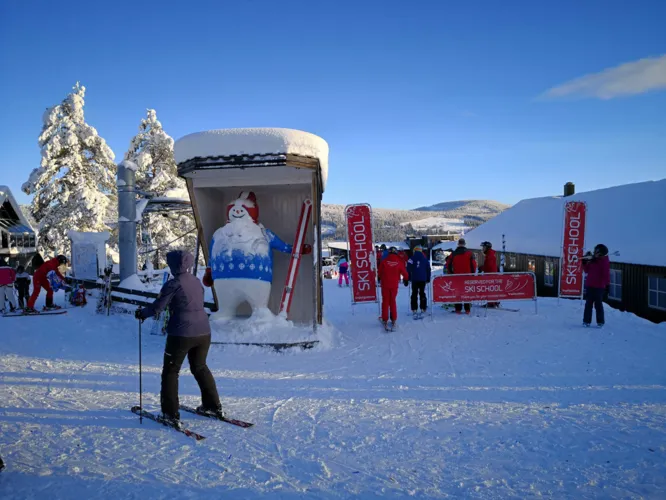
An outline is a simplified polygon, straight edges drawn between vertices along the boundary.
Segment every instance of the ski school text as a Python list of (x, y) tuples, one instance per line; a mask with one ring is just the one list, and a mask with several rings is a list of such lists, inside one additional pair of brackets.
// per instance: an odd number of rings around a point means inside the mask
[(372, 234), (372, 221), (371, 210), (369, 205), (351, 205), (346, 208), (347, 230), (352, 278), (352, 293), (354, 302), (373, 302), (377, 300), (376, 278), (374, 266), (374, 250)]
[(371, 273), (372, 265), (371, 260), (372, 244), (368, 239), (366, 232), (365, 217), (361, 217), (361, 220), (352, 224), (352, 239), (354, 243), (353, 260), (357, 269), (356, 275), (359, 283), (358, 286), (360, 291), (369, 291), (371, 288)]
[(579, 254), (581, 250), (579, 242), (581, 235), (581, 220), (582, 216), (579, 212), (577, 215), (571, 215), (568, 219), (568, 224), (566, 229), (567, 233), (565, 241), (567, 242), (565, 250), (567, 262), (565, 280), (568, 285), (575, 284), (579, 274), (580, 266)]

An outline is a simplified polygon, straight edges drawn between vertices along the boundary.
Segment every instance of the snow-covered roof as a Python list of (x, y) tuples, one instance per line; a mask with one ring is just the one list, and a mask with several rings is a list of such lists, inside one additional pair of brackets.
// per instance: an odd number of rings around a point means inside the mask
[(523, 200), (465, 235), (467, 247), (471, 249), (479, 248), (482, 241), (490, 241), (496, 251), (501, 249), (502, 234), (505, 235), (507, 252), (559, 257), (562, 235), (563, 208), (565, 201), (584, 201), (587, 205), (586, 232), (586, 247), (591, 250), (596, 244), (603, 243), (608, 247), (611, 254), (611, 261), (634, 264), (666, 266), (666, 179), (662, 179), (578, 193), (567, 197), (548, 197)]
[(20, 224), (15, 224), (10, 228), (4, 228), (13, 232), (30, 232), (35, 233), (35, 229), (31, 225), (23, 213), (20, 206), (17, 202), (8, 186), (0, 185), (0, 206), (8, 201), (18, 216)]
[(238, 129), (220, 129), (190, 134), (177, 140), (174, 147), (175, 160), (179, 164), (195, 157), (242, 155), (265, 155), (277, 153), (286, 154), (292, 154), (319, 159), (323, 188), (325, 189), (328, 173), (328, 161), (329, 147), (325, 140), (311, 133), (296, 130), (281, 128), (240, 128)]

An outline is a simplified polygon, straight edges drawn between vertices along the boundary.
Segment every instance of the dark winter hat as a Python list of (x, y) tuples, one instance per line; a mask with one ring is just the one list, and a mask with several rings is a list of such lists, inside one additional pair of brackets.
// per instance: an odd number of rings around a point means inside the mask
[(396, 254), (397, 252), (397, 248), (393, 246), (392, 246), (387, 250), (392, 254)]
[(23, 273), (25, 271), (25, 267), (23, 265), (19, 265), (17, 268), (17, 272), (19, 273)]
[(597, 244), (594, 249), (594, 253), (599, 255), (604, 256), (608, 255), (609, 252), (607, 247), (603, 244)]
[(466, 246), (466, 242), (464, 238), (460, 238), (457, 243), (459, 247), (461, 247)]
[(68, 260), (66, 256), (62, 255), (58, 255), (57, 258), (59, 263), (62, 264), (67, 264), (68, 262)]
[(384, 250), (387, 249), (386, 245), (384, 244), (383, 243), (380, 247), (380, 249)]
[(481, 243), (481, 247), (483, 248), (486, 247), (490, 249), (491, 247), (492, 249), (492, 245), (489, 241), (485, 241)]

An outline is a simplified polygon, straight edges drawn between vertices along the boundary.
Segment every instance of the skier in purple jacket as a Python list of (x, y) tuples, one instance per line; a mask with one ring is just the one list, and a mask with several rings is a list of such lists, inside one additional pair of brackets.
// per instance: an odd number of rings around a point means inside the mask
[(158, 314), (168, 307), (170, 315), (166, 330), (167, 336), (161, 381), (161, 407), (164, 418), (176, 426), (180, 426), (180, 420), (178, 394), (178, 382), (179, 372), (186, 355), (189, 361), (190, 369), (200, 388), (202, 397), (202, 404), (198, 410), (220, 417), (224, 416), (214, 379), (206, 363), (206, 359), (211, 343), (211, 332), (207, 314), (204, 309), (204, 290), (202, 284), (190, 271), (194, 264), (194, 258), (190, 252), (178, 250), (169, 252), (166, 257), (173, 278), (165, 283), (154, 303), (143, 309), (137, 309), (135, 316), (141, 321)]
[(594, 249), (594, 254), (588, 252), (583, 258), (583, 269), (586, 274), (586, 300), (584, 314), (583, 325), (589, 327), (592, 320), (592, 309), (594, 305), (596, 312), (596, 320), (598, 327), (602, 327), (605, 322), (603, 303), (604, 292), (606, 288), (610, 283), (610, 266), (608, 254), (608, 248), (602, 244), (598, 244)]

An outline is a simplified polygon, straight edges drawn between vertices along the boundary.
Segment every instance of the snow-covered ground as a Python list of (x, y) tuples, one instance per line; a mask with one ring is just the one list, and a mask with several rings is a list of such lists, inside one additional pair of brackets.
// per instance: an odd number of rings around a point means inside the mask
[[(1, 499), (117, 498), (128, 499), (219, 498), (521, 498), (666, 498), (666, 324), (655, 325), (629, 314), (607, 309), (607, 326), (601, 330), (580, 328), (581, 306), (576, 302), (543, 299), (535, 316), (531, 303), (514, 304), (522, 312), (489, 311), (487, 316), (457, 316), (437, 308), (434, 321), (408, 318), (405, 287), (399, 297), (401, 318), (398, 331), (388, 335), (379, 327), (376, 306), (359, 306), (351, 316), (349, 290), (325, 280), (326, 316), (339, 341), (321, 348), (277, 354), (258, 348), (213, 346), (209, 358), (225, 407), (234, 416), (256, 422), (250, 430), (185, 414), (186, 425), (208, 437), (199, 443), (148, 420), (141, 425), (128, 408), (138, 403), (138, 354), (137, 323), (130, 315), (96, 316), (93, 301), (84, 309), (74, 309), (62, 316), (0, 318), (0, 452), (8, 467), (0, 475)], [(143, 339), (144, 407), (157, 409), (164, 337), (147, 335), (151, 322), (145, 322)], [(198, 389), (192, 376), (184, 369), (180, 386), (183, 402), (198, 404)]]

